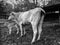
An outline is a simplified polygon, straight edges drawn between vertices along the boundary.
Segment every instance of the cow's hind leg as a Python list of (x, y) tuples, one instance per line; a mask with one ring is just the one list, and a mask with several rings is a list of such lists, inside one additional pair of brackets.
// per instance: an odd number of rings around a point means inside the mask
[(44, 17), (44, 15), (40, 18), (40, 22), (38, 23), (40, 23), (38, 27), (38, 36), (37, 40), (39, 40), (41, 35), (42, 30), (42, 26)]
[(31, 21), (33, 32), (33, 38), (31, 43), (35, 42), (36, 37), (37, 33), (37, 26), (39, 18), (38, 17), (34, 19), (32, 23)]
[(35, 42), (36, 37), (37, 33), (37, 26), (36, 25), (32, 25), (33, 31), (33, 38), (31, 42), (31, 43)]

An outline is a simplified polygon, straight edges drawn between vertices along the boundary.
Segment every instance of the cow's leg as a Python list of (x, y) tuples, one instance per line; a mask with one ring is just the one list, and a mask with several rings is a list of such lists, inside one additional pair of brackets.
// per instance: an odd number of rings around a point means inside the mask
[(41, 18), (40, 23), (38, 27), (38, 36), (37, 40), (39, 40), (41, 35), (42, 30), (42, 26), (44, 17), (44, 15), (40, 18), (40, 20)]
[(26, 30), (24, 26), (24, 34), (25, 36), (26, 32), (25, 30)]
[(19, 23), (21, 32), (21, 36), (23, 36), (22, 24), (22, 22)]
[(38, 17), (37, 17), (33, 19), (31, 23), (32, 24), (33, 34), (33, 38), (31, 43), (35, 42), (36, 37), (37, 33), (37, 26), (39, 19)]
[(33, 38), (31, 42), (31, 43), (35, 42), (36, 37), (37, 33), (37, 26), (36, 25), (32, 25), (33, 31)]
[(8, 26), (9, 31), (9, 35), (10, 33), (11, 35), (12, 27)]
[(17, 29), (17, 33), (18, 35), (19, 31), (18, 25), (15, 25), (15, 26)]

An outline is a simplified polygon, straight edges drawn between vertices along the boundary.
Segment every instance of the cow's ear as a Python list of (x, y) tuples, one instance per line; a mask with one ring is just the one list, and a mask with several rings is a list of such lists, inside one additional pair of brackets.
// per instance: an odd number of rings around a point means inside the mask
[(11, 15), (14, 16), (15, 16), (14, 12), (11, 12), (10, 15), (11, 17)]

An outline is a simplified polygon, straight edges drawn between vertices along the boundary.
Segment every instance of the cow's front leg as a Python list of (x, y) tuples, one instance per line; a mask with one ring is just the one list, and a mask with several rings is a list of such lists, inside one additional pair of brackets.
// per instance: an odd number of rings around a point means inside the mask
[(19, 31), (18, 25), (15, 25), (15, 26), (17, 29), (17, 33), (18, 35)]
[(9, 31), (9, 35), (10, 33), (11, 35), (12, 27), (8, 26)]
[(26, 34), (26, 30), (24, 26), (23, 31), (24, 31), (23, 34), (25, 35)]
[(22, 24), (22, 22), (18, 24), (20, 25), (21, 36), (23, 36)]
[(35, 42), (36, 37), (37, 33), (37, 26), (36, 25), (32, 25), (33, 31), (33, 40), (32, 38), (31, 45), (34, 41)]

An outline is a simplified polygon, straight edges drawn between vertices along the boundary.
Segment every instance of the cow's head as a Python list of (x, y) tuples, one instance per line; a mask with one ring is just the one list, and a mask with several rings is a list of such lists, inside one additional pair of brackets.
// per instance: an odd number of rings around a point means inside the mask
[(18, 13), (13, 12), (9, 14), (11, 15), (8, 17), (8, 20), (15, 21), (17, 24), (18, 22), (18, 16), (17, 18), (18, 14), (17, 16)]
[(9, 20), (14, 20), (15, 19), (15, 15), (13, 11), (11, 14), (10, 12), (10, 15), (8, 19)]

